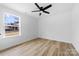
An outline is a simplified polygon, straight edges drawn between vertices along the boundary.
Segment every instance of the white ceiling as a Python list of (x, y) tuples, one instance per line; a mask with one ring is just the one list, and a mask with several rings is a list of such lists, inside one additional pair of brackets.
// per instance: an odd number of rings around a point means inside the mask
[[(46, 10), (50, 12), (50, 15), (43, 13), (42, 16), (39, 16), (39, 12), (33, 12), (31, 11), (38, 10), (38, 8), (33, 4), (35, 3), (3, 3), (5, 4), (1, 4), (8, 7), (9, 8), (16, 10), (20, 12), (25, 13), (32, 16), (36, 17), (40, 17), (53, 15), (64, 12), (69, 11), (72, 9), (72, 5), (74, 4), (68, 3), (52, 3), (52, 8), (51, 6), (51, 8), (50, 8)], [(50, 4), (51, 4), (51, 3), (37, 3), (41, 6), (45, 6), (44, 7)]]

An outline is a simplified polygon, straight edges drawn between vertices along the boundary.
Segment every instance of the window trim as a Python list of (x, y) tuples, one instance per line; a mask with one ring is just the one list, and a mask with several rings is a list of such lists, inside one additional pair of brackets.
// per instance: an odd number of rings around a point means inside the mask
[[(4, 13), (3, 16), (3, 22), (4, 28), (3, 26), (4, 32), (3, 38), (13, 37), (20, 36), (21, 36), (21, 17), (11, 13)], [(6, 14), (15, 16), (19, 18), (19, 34), (18, 35), (6, 36), (5, 33), (5, 16), (8, 15)]]

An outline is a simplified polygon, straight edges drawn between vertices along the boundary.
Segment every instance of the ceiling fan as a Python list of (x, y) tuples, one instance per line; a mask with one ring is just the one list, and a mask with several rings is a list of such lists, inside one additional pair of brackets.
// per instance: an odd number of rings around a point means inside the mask
[(37, 6), (39, 10), (31, 11), (34, 12), (40, 12), (39, 15), (40, 17), (42, 13), (41, 14), (41, 10), (43, 13), (49, 14), (51, 13), (47, 11), (45, 11), (49, 8), (53, 6), (51, 4), (45, 7), (41, 7), (36, 3), (34, 4)]

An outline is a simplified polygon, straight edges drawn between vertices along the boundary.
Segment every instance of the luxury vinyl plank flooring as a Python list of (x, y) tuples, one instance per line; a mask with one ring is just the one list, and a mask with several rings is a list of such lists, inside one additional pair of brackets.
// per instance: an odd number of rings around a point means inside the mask
[(29, 41), (17, 46), (11, 48), (3, 51), (4, 52), (0, 52), (0, 55), (3, 56), (79, 56), (79, 55), (73, 46), (73, 45), (68, 43), (62, 42), (51, 40), (39, 38), (37, 39), (36, 39)]

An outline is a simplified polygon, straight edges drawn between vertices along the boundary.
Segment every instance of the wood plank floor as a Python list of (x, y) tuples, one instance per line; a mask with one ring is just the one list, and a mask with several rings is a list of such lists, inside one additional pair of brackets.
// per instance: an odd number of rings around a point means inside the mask
[(50, 40), (38, 38), (39, 39), (35, 39), (24, 43), (20, 45), (6, 50), (2, 52), (0, 52), (0, 56), (79, 56), (79, 55), (75, 49), (72, 44), (62, 42)]

